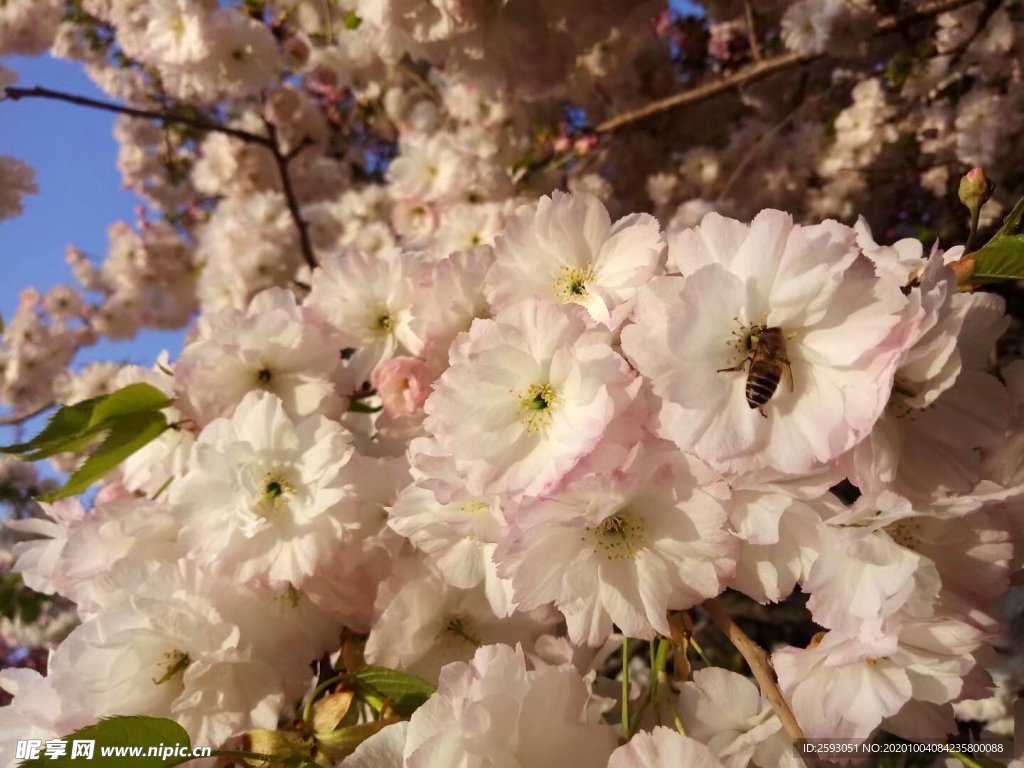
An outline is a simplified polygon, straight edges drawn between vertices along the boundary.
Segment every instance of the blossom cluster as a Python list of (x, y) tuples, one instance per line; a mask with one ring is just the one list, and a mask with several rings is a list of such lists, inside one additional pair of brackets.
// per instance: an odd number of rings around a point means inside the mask
[[(0, 55), (49, 53), (79, 62), (102, 90), (155, 119), (123, 116), (114, 129), (123, 181), (160, 214), (111, 228), (109, 254), (68, 253), (76, 285), (55, 285), (54, 305), (21, 307), (22, 324), (41, 325), (60, 351), (48, 366), (32, 365), (49, 342), (24, 342), (16, 331), (2, 335), (0, 402), (22, 412), (61, 398), (51, 384), (79, 350), (106, 338), (125, 339), (147, 328), (183, 327), (194, 309), (243, 308), (258, 291), (304, 277), (316, 255), (347, 245), (372, 253), (393, 245), (443, 254), (490, 242), (516, 207), (559, 188), (596, 194), (616, 213), (651, 209), (674, 234), (712, 210), (747, 221), (763, 208), (787, 209), (800, 220), (866, 215), (880, 231), (898, 235), (956, 235), (962, 223), (947, 194), (963, 165), (999, 166), (1003, 180), (982, 221), (995, 221), (1024, 176), (1014, 116), (1020, 108), (1022, 18), (1013, 4), (945, 0), (927, 5), (921, 20), (911, 2), (888, 4), (825, 0), (761, 3), (745, 19), (742, 2), (710, 0), (693, 16), (681, 16), (654, 2), (496, 2), (452, 0), (142, 0), (10, 0), (0, 12)], [(690, 118), (652, 123), (652, 130), (608, 129), (686, 84), (743, 74), (780, 44), (787, 48), (772, 60), (801, 56), (801, 67), (772, 67), (773, 77), (689, 106)], [(15, 158), (0, 156), (0, 220), (18, 214), (23, 196), (36, 191), (31, 169)], [(303, 264), (295, 216), (302, 220), (312, 254)], [(289, 159), (287, 190), (268, 141)], [(15, 74), (0, 67), (0, 92), (17, 84)], [(219, 122), (236, 133), (203, 130)], [(723, 139), (721, 115), (733, 115)]]
[[(196, 743), (232, 749), (305, 721), (326, 673), (366, 663), (416, 676), (437, 689), (414, 713), (360, 714), (360, 745), (330, 759), (345, 768), (511, 765), (627, 768), (799, 766), (793, 737), (943, 739), (968, 719), (1005, 733), (1008, 694), (1024, 675), (1007, 643), (1003, 601), (1022, 568), (1024, 366), (1000, 346), (1012, 321), (1000, 294), (963, 291), (956, 268), (967, 233), (947, 199), (957, 165), (984, 163), (1007, 179), (980, 216), (989, 225), (1020, 180), (1020, 6), (967, 1), (896, 10), (840, 0), (752, 3), (712, 0), (687, 19), (654, 2), (498, 0), (9, 0), (0, 7), (0, 55), (51, 53), (81, 62), (103, 91), (134, 108), (115, 124), (123, 181), (147, 202), (136, 225), (113, 223), (104, 260), (70, 247), (65, 257), (76, 284), (26, 290), (0, 333), (0, 402), (20, 413), (92, 400), (140, 383), (166, 395), (165, 430), (122, 461), (88, 495), (35, 505), (26, 496), (38, 477), (5, 458), (0, 483), (19, 507), (1, 574), (51, 603), (36, 627), (4, 619), (0, 640), (50, 651), (0, 675), (13, 703), (0, 709), (0, 763), (13, 762), (15, 740), (60, 738), (112, 715), (174, 719)], [(711, 646), (715, 617), (746, 612), (760, 621), (778, 689), (762, 688)], [(146, 366), (73, 362), (81, 348), (151, 328), (186, 328), (183, 350)], [(681, 87), (751, 76), (674, 118), (643, 107)], [(21, 161), (0, 156), (0, 220), (16, 214), (35, 183)], [(52, 461), (68, 473), (96, 446), (84, 444)], [(0, 68), (0, 90), (18, 87)]]
[[(776, 716), (747, 678), (712, 666), (678, 692), (685, 728), (706, 747), (658, 729), (616, 752), (602, 660), (623, 641), (672, 637), (671, 617), (732, 589), (763, 605), (784, 601), (799, 587), (819, 634), (807, 647), (780, 646), (771, 654), (783, 693), (806, 736), (869, 737), (879, 728), (917, 738), (940, 738), (954, 730), (954, 703), (984, 696), (985, 652), (1000, 635), (999, 603), (1016, 560), (1021, 469), (1013, 437), (1022, 414), (1019, 363), (994, 371), (989, 356), (1007, 324), (1002, 300), (989, 293), (959, 293), (949, 262), (963, 249), (923, 254), (920, 242), (877, 245), (865, 225), (797, 225), (784, 211), (766, 210), (747, 223), (708, 213), (699, 225), (668, 237), (647, 213), (613, 219), (596, 196), (556, 192), (512, 213), (492, 244), (452, 253), (340, 250), (324, 255), (305, 289), (267, 288), (241, 309), (204, 312), (178, 359), (149, 370), (127, 366), (115, 374), (114, 388), (143, 381), (168, 393), (173, 425), (106, 480), (88, 511), (75, 498), (44, 506), (45, 517), (13, 524), (32, 537), (16, 545), (14, 566), (31, 589), (72, 599), (81, 623), (52, 650), (47, 676), (9, 672), (5, 684), (17, 693), (3, 717), (34, 737), (51, 738), (110, 714), (144, 714), (174, 718), (200, 743), (219, 744), (250, 729), (273, 729), (313, 682), (309, 664), (338, 649), (343, 632), (366, 633), (365, 660), (441, 684), (405, 730), (388, 728), (364, 747), (401, 753), (394, 765), (446, 765), (447, 755), (468, 753), (544, 766), (586, 753), (589, 765), (670, 765), (688, 753), (713, 766), (744, 744), (743, 759), (765, 766), (796, 758)], [(495, 691), (521, 698), (508, 733), (480, 723)], [(851, 504), (829, 491), (844, 480), (861, 491)], [(530, 735), (564, 716), (554, 738)], [(60, 705), (36, 711), (41, 696)]]

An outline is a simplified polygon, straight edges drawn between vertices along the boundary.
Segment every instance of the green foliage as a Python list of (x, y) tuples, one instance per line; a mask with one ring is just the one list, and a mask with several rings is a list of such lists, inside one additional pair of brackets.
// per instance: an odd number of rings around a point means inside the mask
[(133, 414), (119, 420), (100, 445), (71, 476), (65, 485), (56, 491), (42, 496), (42, 500), (50, 502), (82, 493), (94, 482), (111, 471), (127, 458), (164, 432), (167, 428), (166, 418), (159, 412)]
[(974, 266), (970, 276), (970, 281), (975, 284), (1003, 280), (1017, 280), (1024, 279), (1024, 234), (1020, 234), (1022, 218), (1024, 218), (1024, 197), (1014, 207), (1004, 220), (1003, 225), (990, 241), (974, 254)]
[(1024, 235), (1011, 235), (992, 240), (975, 254), (975, 267), (971, 276), (972, 282), (988, 282), (1007, 279), (1014, 280), (1024, 279)]
[(349, 10), (346, 14), (344, 20), (344, 25), (347, 30), (354, 30), (359, 28), (362, 23), (362, 19), (355, 10)]
[(102, 438), (102, 442), (71, 477), (64, 487), (41, 498), (47, 502), (84, 492), (90, 484), (116, 467), (119, 463), (158, 436), (167, 428), (167, 421), (161, 410), (171, 404), (171, 400), (157, 388), (145, 383), (135, 383), (108, 395), (61, 407), (37, 436), (28, 442), (0, 448), (0, 452), (14, 454), (27, 461), (34, 461), (61, 453), (80, 452)]
[(352, 754), (358, 746), (384, 728), (399, 721), (393, 718), (385, 718), (375, 721), (341, 728), (324, 735), (318, 735), (317, 744), (318, 750), (332, 761), (339, 761)]
[[(156, 747), (177, 745), (190, 746), (189, 734), (179, 725), (170, 719), (135, 716), (121, 716), (102, 720), (98, 723), (79, 730), (64, 738), (67, 743), (66, 753), (63, 757), (47, 758), (44, 751), (38, 758), (21, 762), (18, 768), (77, 768), (85, 762), (94, 768), (170, 768), (188, 761), (182, 757), (116, 756), (101, 757), (101, 747), (142, 747), (144, 752), (150, 747)], [(92, 760), (86, 761), (82, 758), (72, 759), (72, 745), (75, 740), (93, 740), (95, 744)]]
[(386, 704), (399, 714), (406, 717), (410, 716), (437, 690), (434, 686), (419, 678), (396, 670), (375, 666), (363, 666), (353, 676), (352, 685), (358, 696), (379, 711)]
[(51, 601), (50, 597), (34, 591), (23, 584), (20, 574), (8, 572), (0, 575), (0, 615), (13, 621), (19, 619), (26, 624), (34, 623), (39, 617), (44, 606)]
[(382, 410), (383, 406), (371, 406), (357, 400), (353, 400), (349, 406), (349, 411), (357, 413), (364, 413), (369, 414), (376, 413)]

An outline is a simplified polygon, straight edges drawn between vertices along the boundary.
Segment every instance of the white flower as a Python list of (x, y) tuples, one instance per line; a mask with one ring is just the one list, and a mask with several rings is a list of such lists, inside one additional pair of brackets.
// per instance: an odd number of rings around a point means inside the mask
[[(749, 225), (714, 214), (707, 215), (699, 228), (686, 231), (670, 243), (669, 258), (686, 277), (657, 278), (640, 292), (635, 323), (622, 330), (623, 349), (663, 401), (659, 419), (661, 433), (718, 468), (738, 472), (768, 467), (791, 473), (804, 472), (841, 454), (868, 434), (888, 398), (899, 347), (884, 344), (901, 319), (902, 297), (896, 289), (873, 278), (859, 261), (853, 230), (831, 221), (810, 227), (794, 226), (787, 213), (764, 210)], [(774, 345), (773, 366), (749, 373), (761, 341)]]
[(627, 636), (653, 640), (655, 634), (670, 635), (666, 611), (688, 608), (719, 593), (733, 568), (734, 542), (724, 528), (727, 512), (711, 492), (727, 493), (725, 486), (703, 489), (698, 468), (641, 450), (633, 465), (614, 478), (596, 478), (582, 481), (546, 499), (526, 501), (513, 515), (513, 529), (494, 553), (500, 574), (512, 581), (514, 599), (521, 608), (534, 608), (553, 602), (565, 615), (571, 640), (598, 646), (610, 636), (614, 622)]
[(494, 259), (493, 250), (485, 245), (470, 250), (457, 252), (430, 266), (426, 285), (415, 297), (411, 313), (411, 330), (423, 342), (425, 358), (447, 361), (449, 347), (458, 334), (469, 330), (474, 319), (490, 317), (492, 312), (483, 292), (484, 278)]
[(171, 486), (172, 500), (184, 509), (181, 542), (189, 557), (219, 573), (244, 580), (262, 576), (274, 585), (299, 584), (337, 551), (347, 533), (359, 527), (350, 507), (351, 490), (340, 474), (351, 455), (351, 437), (344, 428), (317, 415), (294, 422), (285, 414), (282, 401), (269, 393), (258, 391), (247, 394), (230, 419), (222, 418), (209, 423), (197, 440), (188, 474)]
[(146, 5), (148, 20), (142, 39), (141, 50), (150, 61), (166, 65), (182, 65), (196, 63), (209, 55), (211, 42), (205, 32), (203, 23), (209, 9), (208, 4), (191, 0), (150, 0)]
[(70, 529), (66, 546), (61, 554), (64, 587), (61, 593), (74, 600), (81, 615), (90, 614), (104, 599), (108, 588), (101, 577), (123, 561), (130, 560), (149, 565), (174, 563), (179, 558), (178, 539), (180, 524), (171, 507), (155, 500), (129, 498), (96, 505), (84, 519)]
[(432, 135), (408, 134), (402, 137), (400, 155), (389, 165), (388, 176), (393, 197), (397, 200), (414, 200), (428, 203), (433, 202), (452, 201), (464, 188), (465, 179), (474, 177), (473, 158), (460, 147), (450, 133), (437, 132)]
[(943, 705), (959, 696), (964, 686), (963, 677), (976, 665), (972, 653), (984, 637), (979, 630), (963, 622), (939, 619), (902, 622), (898, 631), (868, 641), (834, 632), (826, 633), (820, 642), (806, 649), (782, 648), (771, 655), (781, 688), (807, 738), (867, 738), (884, 718), (894, 715), (912, 699)]
[(799, 53), (822, 53), (827, 50), (832, 34), (832, 29), (843, 8), (844, 0), (799, 0), (787, 8), (781, 22), (782, 39), (789, 50)]
[(35, 180), (35, 171), (31, 166), (16, 158), (5, 155), (0, 155), (0, 221), (19, 216), (23, 210), (23, 196), (39, 192)]
[(616, 749), (608, 762), (608, 768), (687, 768), (726, 768), (707, 747), (694, 739), (682, 736), (677, 731), (660, 725), (649, 732), (638, 732), (628, 743)]
[(470, 589), (484, 582), (486, 594), (494, 613), (502, 617), (512, 612), (511, 584), (499, 578), (493, 559), (493, 553), (506, 527), (497, 499), (468, 499), (441, 503), (432, 491), (420, 484), (411, 484), (402, 491), (389, 511), (389, 527), (408, 539), (433, 562), (448, 583), (461, 589)]
[(17, 742), (32, 739), (46, 740), (62, 738), (72, 732), (93, 723), (95, 718), (82, 709), (82, 702), (59, 694), (54, 688), (52, 677), (42, 677), (37, 671), (27, 668), (9, 668), (0, 673), (0, 687), (15, 698), (11, 704), (0, 709), (0, 764), (14, 766), (19, 762), (16, 758)]
[(185, 347), (175, 369), (175, 378), (182, 395), (182, 406), (201, 424), (230, 413), (248, 391), (261, 390), (275, 394), (282, 400), (289, 417), (298, 418), (318, 412), (328, 416), (341, 414), (342, 402), (336, 390), (336, 380), (341, 370), (340, 350), (331, 353), (332, 341), (324, 328), (308, 319), (291, 292), (281, 288), (271, 288), (255, 296), (244, 313), (231, 308), (203, 316), (200, 337)]
[(324, 257), (312, 278), (312, 290), (304, 304), (335, 330), (338, 346), (357, 349), (358, 368), (368, 379), (371, 369), (382, 361), (397, 354), (410, 353), (415, 355), (419, 350), (419, 343), (409, 329), (410, 313), (416, 294), (415, 255), (389, 251), (373, 256), (356, 251), (348, 251), (344, 255)]
[(827, 488), (843, 479), (835, 471), (826, 471), (815, 475), (798, 477), (794, 484), (763, 473), (731, 480), (733, 491), (729, 506), (730, 521), (741, 543), (736, 559), (737, 567), (730, 586), (761, 603), (777, 602), (785, 599), (808, 572), (818, 554), (822, 523), (819, 508), (825, 506)]
[(79, 701), (94, 715), (148, 715), (174, 718), (188, 730), (195, 744), (219, 744), (233, 734), (253, 727), (274, 729), (284, 699), (274, 667), (253, 660), (239, 644), (239, 628), (223, 621), (213, 606), (196, 595), (178, 595), (162, 598), (127, 596), (125, 600), (110, 606), (75, 629), (52, 655), (50, 674), (62, 699)]
[(982, 478), (980, 451), (1002, 443), (1009, 414), (1009, 395), (1005, 386), (988, 371), (989, 356), (1008, 325), (1003, 298), (985, 292), (971, 295), (957, 293), (954, 274), (943, 266), (951, 254), (934, 253), (920, 273), (920, 286), (912, 290), (907, 310), (916, 312), (917, 323), (907, 325), (908, 332), (894, 379), (894, 386), (885, 410), (869, 436), (845, 457), (844, 464), (851, 480), (867, 495), (892, 490), (923, 506), (942, 499), (970, 494)]
[(86, 512), (77, 498), (70, 498), (51, 504), (41, 504), (44, 516), (19, 520), (6, 521), (5, 526), (24, 534), (33, 534), (43, 537), (17, 543), (13, 547), (14, 564), (12, 569), (20, 573), (27, 587), (45, 594), (66, 593), (69, 586), (64, 576), (63, 552), (71, 531), (85, 519)]
[(572, 306), (560, 306), (531, 299), (509, 308), (491, 320), (475, 320), (470, 331), (457, 339), (451, 350), (451, 367), (436, 381), (434, 392), (425, 404), (427, 429), (453, 458), (460, 473), (464, 473), (471, 494), (507, 493), (535, 495), (553, 487), (577, 462), (593, 450), (616, 414), (624, 409), (630, 397), (625, 388), (632, 379), (626, 363), (612, 349), (607, 331), (588, 328), (583, 309)]
[(616, 745), (615, 729), (600, 723), (591, 702), (592, 695), (587, 684), (572, 667), (552, 667), (528, 672), (523, 652), (500, 644), (479, 649), (470, 663), (452, 663), (442, 670), (437, 693), (415, 712), (409, 724), (403, 763), (410, 768), (437, 768), (456, 765), (518, 765), (533, 768), (562, 768), (566, 765), (604, 766)]
[(563, 303), (582, 304), (597, 322), (616, 328), (628, 315), (638, 288), (661, 270), (663, 243), (658, 222), (646, 213), (626, 217), (613, 224), (603, 203), (590, 194), (569, 195), (556, 191), (549, 197), (542, 197), (536, 205), (521, 207), (495, 241), (496, 262), (487, 275), (487, 296), (492, 305), (499, 310), (525, 298), (536, 297)]
[(556, 617), (553, 613), (543, 610), (532, 613), (518, 612), (507, 618), (498, 617), (491, 608), (482, 585), (465, 590), (448, 585), (436, 570), (415, 561), (404, 561), (381, 587), (377, 601), (377, 617), (366, 644), (366, 658), (371, 663), (405, 670), (429, 680), (435, 680), (442, 666), (454, 661), (467, 661), (482, 646), (498, 642), (523, 643), (530, 647), (534, 639), (548, 632)]
[(408, 721), (402, 721), (384, 728), (359, 745), (351, 755), (342, 761), (340, 768), (404, 768), (403, 756), (409, 725)]
[(750, 764), (765, 768), (798, 768), (802, 765), (771, 706), (752, 681), (740, 675), (721, 668), (712, 667), (696, 671), (691, 681), (684, 683), (679, 698), (679, 713), (689, 736), (707, 745), (727, 768), (745, 768)]

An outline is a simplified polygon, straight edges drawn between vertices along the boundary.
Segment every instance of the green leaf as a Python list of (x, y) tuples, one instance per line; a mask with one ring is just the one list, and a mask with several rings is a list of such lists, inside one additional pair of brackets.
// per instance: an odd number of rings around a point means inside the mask
[(376, 413), (382, 410), (384, 406), (371, 406), (359, 401), (351, 401), (348, 410), (352, 412), (369, 414)]
[(1009, 279), (1011, 280), (1024, 279), (1024, 235), (1005, 235), (992, 240), (974, 254), (974, 269), (970, 278), (972, 283)]
[(127, 458), (157, 437), (168, 427), (165, 416), (158, 411), (144, 411), (119, 418), (113, 425), (99, 448), (73, 473), (64, 486), (56, 491), (41, 497), (42, 501), (51, 502), (84, 492), (95, 481), (107, 474)]
[(399, 718), (383, 718), (378, 720), (351, 726), (332, 731), (326, 734), (318, 734), (316, 739), (318, 750), (333, 761), (340, 761), (352, 754), (360, 744), (387, 726), (400, 722)]
[(1024, 197), (1022, 197), (1015, 205), (1011, 211), (1004, 219), (1004, 223), (1000, 229), (989, 242), (989, 244), (1000, 238), (1015, 234), (1020, 230), (1021, 226), (1022, 218), (1024, 218)]
[(0, 448), (0, 452), (20, 455), (23, 460), (34, 461), (61, 453), (81, 451), (120, 419), (140, 413), (155, 412), (171, 404), (171, 400), (160, 390), (146, 383), (135, 383), (108, 395), (90, 399), (68, 406), (63, 406), (53, 415), (45, 428), (29, 442)]
[(374, 696), (389, 703), (394, 710), (407, 718), (437, 690), (428, 682), (416, 677), (396, 670), (375, 666), (364, 666), (355, 673), (353, 684), (360, 697)]
[(159, 389), (149, 384), (143, 383), (134, 383), (114, 392), (102, 399), (94, 408), (90, 422), (88, 427), (95, 427), (129, 415), (150, 411), (157, 411), (170, 405), (172, 401)]
[(359, 28), (362, 23), (362, 19), (355, 10), (349, 10), (346, 14), (344, 20), (344, 25), (347, 30), (354, 30)]
[[(174, 757), (146, 756), (147, 748), (191, 747), (189, 735), (180, 725), (169, 719), (135, 716), (125, 716), (105, 719), (94, 725), (78, 730), (63, 739), (67, 744), (66, 754), (56, 758), (47, 758), (44, 750), (37, 759), (21, 761), (19, 768), (80, 768), (83, 764), (97, 768), (168, 768), (187, 762), (182, 756)], [(95, 741), (92, 760), (71, 757), (74, 741)], [(104, 747), (120, 748), (141, 747), (142, 756), (112, 755), (103, 756), (102, 751)]]
[(44, 458), (57, 452), (56, 448), (80, 434), (88, 426), (94, 408), (102, 398), (94, 398), (69, 406), (63, 406), (52, 416), (44, 429), (29, 442), (4, 447), (0, 447), (0, 453), (24, 454), (29, 452), (42, 453), (38, 458)]

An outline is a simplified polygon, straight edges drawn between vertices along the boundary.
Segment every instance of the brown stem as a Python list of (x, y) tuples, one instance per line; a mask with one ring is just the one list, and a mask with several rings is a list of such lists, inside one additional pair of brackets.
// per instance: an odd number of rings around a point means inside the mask
[(307, 139), (300, 143), (293, 151), (286, 154), (281, 149), (276, 126), (268, 120), (264, 120), (270, 139), (269, 147), (274, 157), (278, 170), (286, 202), (298, 234), (302, 255), (309, 268), (314, 269), (318, 266), (307, 224), (302, 215), (301, 208), (292, 183), (289, 170), (290, 163), (308, 144)]
[(54, 402), (48, 402), (26, 412), (15, 413), (4, 416), (0, 416), (0, 427), (5, 426), (14, 426), (19, 425), (44, 412), (53, 406)]
[[(638, 122), (682, 106), (699, 102), (732, 89), (741, 87), (779, 71), (820, 58), (825, 54), (813, 54), (787, 53), (757, 62), (727, 77), (698, 86), (612, 117), (596, 126), (595, 132), (599, 134), (611, 133), (627, 125)], [(880, 20), (875, 28), (874, 35), (884, 34), (897, 29), (902, 25), (929, 18), (979, 1), (975, 0), (931, 0), (920, 5), (912, 12), (898, 16), (889, 16)]]
[(766, 652), (749, 637), (732, 619), (716, 599), (711, 599), (703, 604), (716, 625), (728, 638), (747, 662), (763, 694), (777, 715), (784, 730), (794, 741), (805, 738), (802, 730), (778, 686), (770, 660)]
[(744, 0), (744, 5), (748, 40), (750, 48), (751, 55), (755, 62), (759, 62), (763, 59), (760, 51), (753, 8), (751, 0)]
[(206, 118), (178, 115), (162, 111), (148, 110), (90, 98), (42, 87), (36, 86), (29, 88), (7, 87), (4, 92), (4, 99), (15, 101), (27, 98), (39, 98), (64, 102), (137, 118), (160, 121), (165, 125), (173, 124), (189, 126), (200, 130), (221, 133), (243, 141), (265, 147), (272, 153), (280, 175), (284, 195), (298, 234), (303, 258), (312, 269), (317, 265), (307, 225), (302, 216), (289, 171), (290, 162), (311, 143), (305, 140), (287, 154), (282, 151), (274, 125), (266, 121), (269, 136), (265, 136), (224, 125)]
[(795, 107), (779, 122), (770, 128), (753, 143), (736, 166), (722, 187), (716, 198), (716, 204), (720, 204), (724, 200), (735, 183), (743, 172), (763, 148), (765, 144), (792, 122), (803, 109), (817, 102), (821, 98), (821, 93), (807, 99)]
[(7, 87), (4, 92), (4, 99), (15, 101), (27, 98), (36, 98), (60, 101), (142, 119), (156, 120), (168, 124), (186, 125), (200, 130), (221, 133), (248, 142), (270, 147), (270, 141), (266, 137), (243, 130), (230, 127), (204, 118), (170, 114), (166, 112), (142, 109), (90, 98), (42, 87), (37, 86), (29, 88)]

